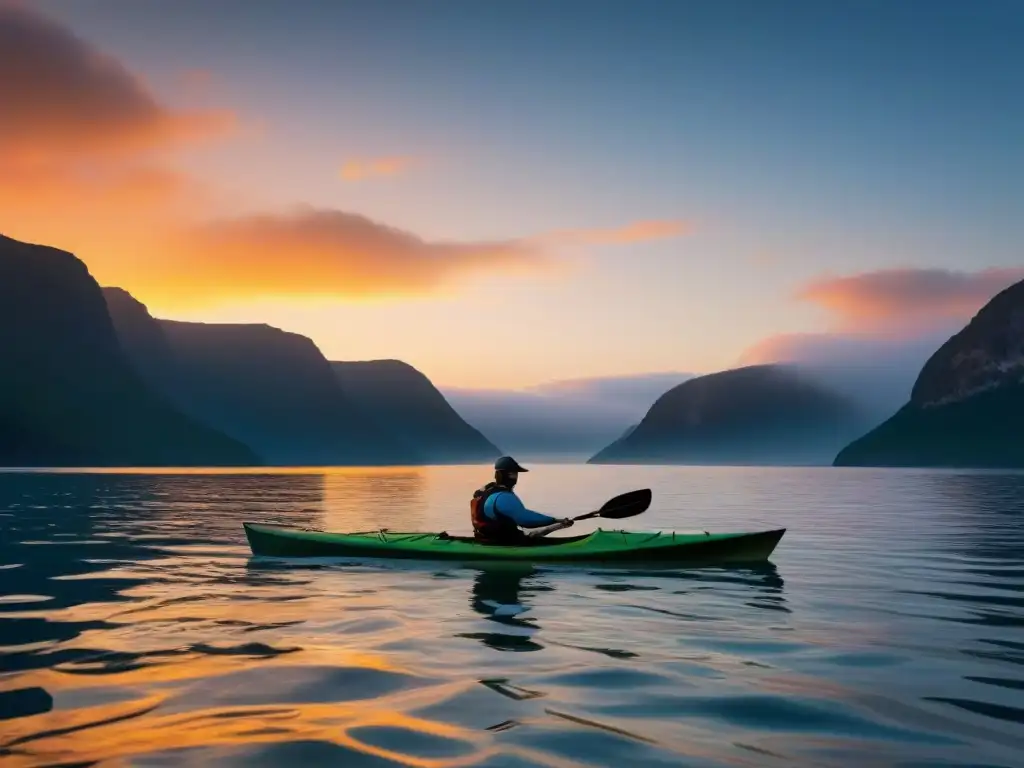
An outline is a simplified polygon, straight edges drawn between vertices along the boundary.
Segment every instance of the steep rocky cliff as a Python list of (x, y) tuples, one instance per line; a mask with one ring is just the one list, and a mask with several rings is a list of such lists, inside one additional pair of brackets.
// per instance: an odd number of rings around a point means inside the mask
[(251, 445), (273, 464), (308, 465), (364, 465), (416, 463), (419, 459), (417, 451), (395, 438), (363, 412), (342, 392), (329, 363), (310, 339), (266, 325), (209, 324), (165, 321), (159, 322), (176, 359), (177, 373), (173, 383), (176, 398), (189, 412)]
[(910, 401), (886, 421), (845, 448), (835, 458), (835, 465), (982, 467), (1024, 467), (1024, 282), (1020, 282), (999, 293), (958, 333), (941, 346), (923, 367), (913, 388)]
[(167, 384), (176, 376), (176, 359), (159, 321), (152, 317), (147, 307), (122, 288), (104, 287), (102, 291), (119, 341), (130, 362), (144, 379), (161, 390), (167, 390)]
[(105, 288), (108, 305), (124, 347), (141, 375), (189, 414), (249, 444), (273, 465), (378, 465), (419, 463), (422, 454), (393, 434), (344, 393), (329, 362), (309, 338), (266, 325), (193, 323), (154, 319), (144, 305), (119, 288)]
[(147, 386), (134, 371), (121, 348), (99, 287), (83, 263), (71, 254), (51, 247), (28, 244), (0, 236), (0, 358), (4, 362), (0, 383), (0, 466), (232, 465), (258, 463), (258, 457), (244, 445), (182, 414), (166, 399)]

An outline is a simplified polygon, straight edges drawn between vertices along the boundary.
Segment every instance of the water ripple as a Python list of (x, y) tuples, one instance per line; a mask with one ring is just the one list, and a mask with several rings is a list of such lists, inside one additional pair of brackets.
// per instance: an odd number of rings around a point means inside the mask
[(1024, 763), (1024, 640), (1024, 475), (917, 471), (544, 467), (523, 491), (542, 508), (587, 509), (627, 487), (653, 487), (657, 503), (633, 528), (790, 528), (771, 565), (760, 568), (649, 571), (633, 568), (466, 568), (403, 563), (285, 562), (250, 558), (239, 524), (251, 518), (340, 529), (461, 530), (467, 489), (480, 485), (473, 470), (450, 468), (226, 473), (0, 473), (0, 760), (15, 766), (94, 764), (270, 766), (295, 761), (310, 765), (522, 768), (526, 766), (1015, 766)]

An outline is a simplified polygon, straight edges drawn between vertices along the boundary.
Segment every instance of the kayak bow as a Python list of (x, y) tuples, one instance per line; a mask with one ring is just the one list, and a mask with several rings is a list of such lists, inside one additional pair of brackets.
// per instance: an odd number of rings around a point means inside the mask
[(687, 565), (697, 563), (705, 564), (762, 562), (767, 560), (784, 534), (786, 528), (746, 533), (693, 533), (612, 531), (599, 529), (587, 535), (572, 537), (542, 538), (527, 546), (503, 546), (482, 544), (469, 537), (455, 537), (442, 533), (376, 531), (355, 533), (337, 533), (275, 525), (244, 522), (243, 526), (253, 554), (259, 556), (290, 557), (360, 557), (475, 562), (484, 561), (553, 562), (637, 562)]

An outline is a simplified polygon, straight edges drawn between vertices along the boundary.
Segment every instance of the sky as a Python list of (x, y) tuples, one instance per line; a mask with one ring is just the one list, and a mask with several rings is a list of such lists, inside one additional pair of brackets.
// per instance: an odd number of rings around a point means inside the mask
[(0, 150), (0, 233), (74, 251), (102, 284), (125, 287), (160, 317), (213, 322), (264, 322), (311, 337), (329, 359), (403, 358), (446, 388), (523, 389), (550, 381), (710, 372), (858, 340), (858, 352), (956, 329), (995, 293), (1024, 276), (1024, 46), (1024, 4), (1014, 1), (673, 2), (584, 0), (468, 2), (259, 0), (177, 3), (156, 0), (0, 0), (0, 105)]

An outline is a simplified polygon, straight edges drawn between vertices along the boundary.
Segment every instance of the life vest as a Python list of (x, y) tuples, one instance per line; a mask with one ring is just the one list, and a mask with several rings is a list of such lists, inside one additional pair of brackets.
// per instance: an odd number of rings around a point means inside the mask
[(487, 499), (496, 493), (510, 491), (510, 489), (492, 482), (482, 488), (475, 491), (470, 502), (471, 517), (475, 538), (482, 542), (496, 544), (514, 544), (521, 543), (526, 538), (512, 519), (504, 515), (494, 508), (494, 518), (487, 516), (484, 512)]

